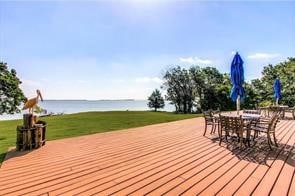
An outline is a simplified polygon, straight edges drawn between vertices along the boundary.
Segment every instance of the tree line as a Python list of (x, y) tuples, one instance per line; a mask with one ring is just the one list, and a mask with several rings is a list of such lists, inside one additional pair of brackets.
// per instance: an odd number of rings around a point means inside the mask
[[(198, 112), (209, 109), (231, 110), (235, 110), (235, 104), (230, 98), (230, 91), (232, 87), (229, 74), (223, 73), (213, 67), (206, 67), (202, 68), (198, 66), (193, 66), (187, 69), (176, 66), (166, 71), (163, 77), (164, 82), (161, 88), (167, 91), (165, 98), (172, 104), (175, 106), (175, 111), (179, 113), (187, 113)], [(280, 104), (287, 105), (291, 107), (295, 106), (295, 58), (288, 58), (287, 60), (276, 65), (269, 64), (263, 68), (261, 79), (254, 79), (249, 82), (245, 82), (244, 86), (245, 90), (245, 97), (242, 101), (242, 108), (253, 109), (262, 106), (272, 105), (274, 102), (274, 96), (273, 85), (276, 78), (280, 78), (282, 89), (282, 99), (280, 100)]]

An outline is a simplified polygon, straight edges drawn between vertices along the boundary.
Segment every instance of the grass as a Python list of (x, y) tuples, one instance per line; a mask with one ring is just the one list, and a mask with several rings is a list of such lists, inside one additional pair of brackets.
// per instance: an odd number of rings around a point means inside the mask
[[(201, 116), (197, 114), (176, 114), (168, 112), (159, 112), (137, 111), (112, 111), (110, 112), (91, 112), (72, 114), (60, 116), (45, 117), (40, 119), (46, 121), (48, 125), (46, 136), (46, 140), (52, 140), (72, 137), (91, 134), (123, 129), (148, 125), (159, 123), (168, 122), (185, 119)], [(0, 121), (0, 165), (3, 160), (9, 147), (15, 146), (16, 138), (16, 126), (22, 124), (22, 120), (11, 120), (7, 121)]]

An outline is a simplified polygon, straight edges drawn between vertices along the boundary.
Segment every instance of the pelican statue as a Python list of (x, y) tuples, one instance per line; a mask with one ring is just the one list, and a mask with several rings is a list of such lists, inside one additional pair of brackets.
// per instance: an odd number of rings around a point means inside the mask
[(30, 98), (32, 99), (27, 100), (23, 108), (21, 109), (24, 110), (29, 109), (29, 113), (33, 112), (32, 113), (33, 115), (34, 108), (38, 103), (39, 97), (40, 99), (43, 103), (43, 98), (41, 94), (40, 90), (36, 90), (37, 96), (34, 98)]

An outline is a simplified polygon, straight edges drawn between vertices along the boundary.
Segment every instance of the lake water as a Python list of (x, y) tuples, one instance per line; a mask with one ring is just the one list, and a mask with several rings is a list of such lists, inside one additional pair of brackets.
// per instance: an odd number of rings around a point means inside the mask
[[(55, 113), (61, 113), (68, 114), (81, 112), (94, 111), (127, 111), (125, 110), (134, 111), (144, 111), (149, 109), (147, 105), (148, 101), (146, 100), (92, 100), (94, 101), (86, 100), (44, 100), (44, 102), (39, 101), (38, 105), (42, 108), (47, 110), (48, 113), (52, 112)], [(0, 115), (0, 120), (17, 119), (22, 119), (22, 113), (11, 115)], [(170, 102), (165, 102), (165, 107), (160, 111), (168, 111), (170, 112), (175, 110), (174, 106), (168, 103)]]

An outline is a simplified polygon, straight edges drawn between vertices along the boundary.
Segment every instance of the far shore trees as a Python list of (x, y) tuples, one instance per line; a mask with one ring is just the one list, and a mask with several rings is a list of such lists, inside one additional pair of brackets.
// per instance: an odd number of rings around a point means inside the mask
[(160, 91), (157, 89), (156, 88), (148, 98), (148, 106), (149, 108), (153, 108), (154, 110), (155, 111), (156, 111), (161, 108), (164, 108), (165, 104), (164, 102), (164, 98), (161, 95)]
[(21, 82), (18, 77), (17, 78), (16, 71), (13, 69), (9, 70), (7, 64), (8, 63), (0, 62), (0, 115), (5, 113), (9, 114), (13, 114), (21, 111), (18, 107), (25, 99), (25, 97), (22, 91), (19, 86)]

